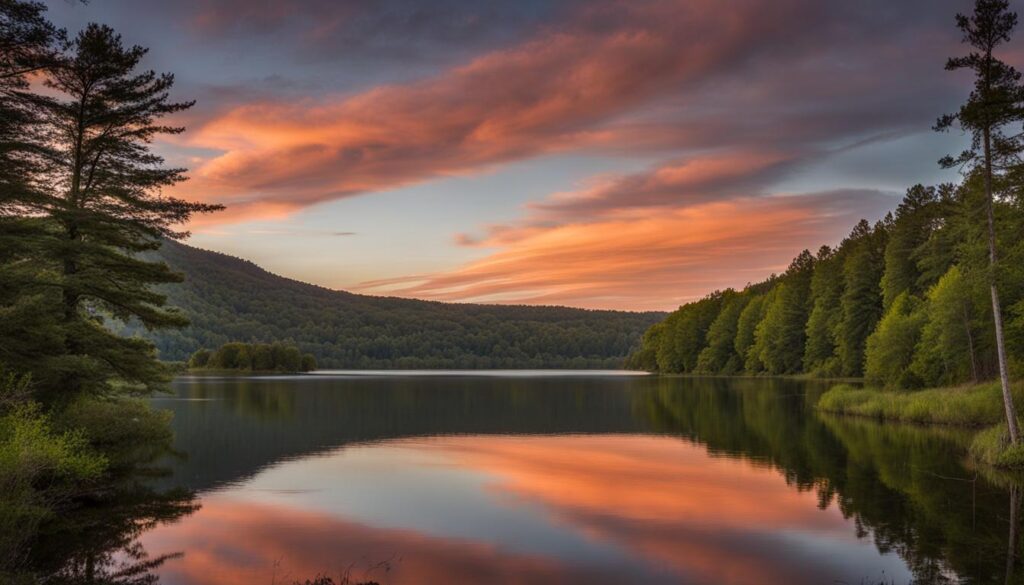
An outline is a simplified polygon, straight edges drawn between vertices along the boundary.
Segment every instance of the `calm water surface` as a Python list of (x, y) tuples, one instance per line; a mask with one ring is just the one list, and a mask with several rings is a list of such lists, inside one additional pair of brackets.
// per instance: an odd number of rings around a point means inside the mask
[(515, 373), (485, 375), (407, 375), (330, 373), (298, 377), (178, 379), (174, 394), (154, 401), (173, 412), (179, 458), (168, 463), (173, 473), (156, 481), (158, 489), (187, 488), (175, 513), (151, 515), (114, 556), (123, 564), (138, 564), (168, 584), (290, 583), (324, 573), (391, 584), (432, 583), (629, 583), (768, 584), (1020, 582), (1022, 569), (1017, 558), (1017, 478), (969, 468), (964, 459), (965, 433), (824, 417), (809, 410), (824, 385), (785, 380), (664, 378), (613, 374)]

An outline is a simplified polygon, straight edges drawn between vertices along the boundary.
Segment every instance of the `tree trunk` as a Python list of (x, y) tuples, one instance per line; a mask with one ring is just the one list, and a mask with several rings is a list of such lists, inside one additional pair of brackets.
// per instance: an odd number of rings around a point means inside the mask
[(1011, 443), (1015, 445), (1019, 443), (1019, 433), (1015, 409), (1010, 388), (1007, 360), (1003, 330), (1003, 322), (995, 272), (997, 261), (994, 210), (994, 200), (992, 186), (991, 141), (990, 130), (987, 126), (984, 130), (985, 188), (987, 214), (989, 257), (989, 267), (988, 276), (992, 303), (1001, 386)]

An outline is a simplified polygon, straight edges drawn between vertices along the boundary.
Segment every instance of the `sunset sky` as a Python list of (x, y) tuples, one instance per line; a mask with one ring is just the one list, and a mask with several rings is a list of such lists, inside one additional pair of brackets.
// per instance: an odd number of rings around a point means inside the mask
[(191, 180), (174, 190), (176, 196), (227, 204), (228, 211), (195, 222), (190, 244), (250, 259), (275, 273), (333, 288), (451, 301), (514, 302), (622, 309), (669, 309), (719, 288), (738, 287), (782, 270), (799, 250), (839, 241), (859, 218), (880, 219), (909, 185), (957, 179), (934, 161), (961, 146), (963, 136), (932, 133), (934, 118), (955, 108), (969, 90), (969, 79), (942, 71), (946, 57), (962, 51), (952, 16), (971, 7), (967, 0), (859, 1), (784, 0), (516, 1), (443, 0), (415, 1), (93, 0), (87, 4), (50, 0), (50, 18), (73, 32), (90, 20), (111, 24), (129, 42), (151, 47), (146, 66), (176, 74), (175, 97), (198, 102), (181, 120), (189, 131), (158, 146), (171, 163), (189, 167)]

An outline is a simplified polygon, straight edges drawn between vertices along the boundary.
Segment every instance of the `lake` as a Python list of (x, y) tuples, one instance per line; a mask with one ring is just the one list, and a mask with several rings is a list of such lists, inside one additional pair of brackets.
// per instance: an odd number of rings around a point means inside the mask
[(601, 372), (369, 373), (246, 378), (179, 378), (171, 395), (155, 398), (155, 405), (173, 411), (178, 457), (166, 462), (171, 474), (151, 480), (155, 490), (176, 495), (144, 510), (110, 553), (111, 566), (136, 567), (168, 584), (294, 583), (322, 574), (384, 584), (431, 583), (633, 583), (758, 584), (1018, 582), (1024, 574), (1017, 556), (1018, 477), (971, 468), (965, 460), (967, 432), (823, 416), (810, 407), (828, 384), (790, 380), (660, 377)]

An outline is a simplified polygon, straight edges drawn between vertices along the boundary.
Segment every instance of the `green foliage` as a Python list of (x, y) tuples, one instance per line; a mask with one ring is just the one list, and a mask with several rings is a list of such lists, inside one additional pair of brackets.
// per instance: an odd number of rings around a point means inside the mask
[(316, 358), (310, 354), (303, 355), (295, 345), (277, 342), (270, 344), (250, 344), (235, 342), (225, 344), (213, 352), (203, 349), (197, 351), (189, 360), (190, 367), (196, 369), (233, 370), (267, 372), (304, 372), (316, 369)]
[(760, 370), (758, 356), (754, 350), (756, 337), (756, 328), (764, 316), (766, 303), (770, 300), (767, 295), (758, 295), (753, 297), (741, 313), (737, 325), (737, 330), (734, 349), (742, 361), (744, 371), (752, 373)]
[(851, 249), (844, 261), (843, 270), (844, 287), (840, 302), (842, 314), (837, 331), (837, 353), (841, 366), (842, 376), (859, 377), (863, 371), (866, 340), (881, 317), (882, 301), (880, 282), (884, 266), (885, 226), (880, 223), (872, 228), (866, 221), (861, 220), (850, 235)]
[(665, 330), (665, 324), (662, 322), (653, 325), (644, 332), (642, 339), (640, 348), (632, 352), (627, 358), (624, 366), (629, 369), (651, 371), (658, 371), (657, 356), (657, 350), (661, 345), (661, 338)]
[(207, 367), (211, 356), (211, 352), (204, 348), (195, 351), (190, 357), (187, 363), (189, 369), (199, 369)]
[(812, 308), (808, 318), (806, 329), (806, 341), (803, 362), (805, 371), (824, 376), (838, 376), (840, 372), (839, 362), (836, 356), (836, 335), (842, 316), (840, 304), (843, 288), (842, 268), (844, 255), (824, 245), (818, 252), (810, 289)]
[(892, 301), (888, 310), (867, 340), (866, 355), (865, 378), (869, 383), (900, 388), (916, 388), (922, 386), (920, 378), (910, 371), (926, 315), (920, 300), (910, 295), (909, 290), (904, 290)]
[(810, 308), (809, 299), (814, 260), (809, 251), (805, 250), (794, 260), (773, 291), (763, 317), (755, 330), (755, 344), (751, 351), (756, 352), (758, 359), (768, 374), (790, 374), (800, 372), (805, 351), (806, 325)]
[(903, 292), (919, 296), (923, 291), (922, 273), (917, 260), (920, 250), (929, 240), (938, 218), (938, 202), (936, 189), (918, 184), (908, 189), (904, 198), (897, 208), (895, 216), (889, 231), (889, 237), (884, 254), (884, 272), (881, 282), (884, 309), (888, 309)]
[(167, 300), (188, 315), (192, 323), (184, 329), (149, 331), (135, 323), (117, 330), (124, 335), (140, 335), (155, 342), (163, 359), (184, 360), (201, 348), (216, 348), (233, 341), (265, 344), (284, 339), (297, 345), (301, 352), (312, 354), (321, 368), (618, 368), (649, 326), (664, 318), (666, 313), (637, 313), (553, 307), (456, 304), (360, 295), (335, 291), (273, 275), (247, 261), (166, 241), (151, 257), (161, 259), (186, 277), (185, 283), (160, 288)]
[(315, 356), (311, 354), (307, 353), (302, 355), (302, 358), (300, 367), (300, 371), (306, 372), (313, 371), (317, 369), (317, 364)]
[(711, 325), (716, 318), (721, 306), (724, 293), (716, 292), (696, 302), (685, 305), (668, 317), (661, 335), (661, 343), (656, 354), (658, 370), (666, 372), (696, 372), (700, 353), (705, 345), (705, 337)]
[(991, 330), (986, 326), (991, 320), (976, 318), (977, 314), (985, 315), (986, 304), (975, 302), (971, 284), (957, 265), (952, 267), (928, 292), (926, 318), (912, 366), (914, 373), (927, 385), (955, 384), (979, 379), (979, 342)]
[(120, 473), (139, 470), (170, 450), (173, 438), (170, 426), (171, 412), (154, 409), (147, 400), (124, 397), (104, 398), (80, 397), (54, 416), (55, 425), (81, 434), (88, 443), (108, 459), (111, 472)]
[[(723, 292), (722, 309), (709, 327), (706, 336), (706, 345), (698, 357), (696, 371), (703, 373), (713, 373), (734, 374), (743, 370), (743, 357), (736, 351), (735, 343), (740, 315), (750, 301), (750, 295), (738, 293), (730, 289)], [(649, 346), (649, 341), (645, 340), (644, 346)]]
[(192, 106), (168, 100), (174, 76), (139, 69), (146, 49), (126, 46), (110, 27), (91, 24), (71, 40), (48, 51), (48, 60), (39, 67), (47, 92), (18, 91), (18, 109), (33, 120), (31, 131), (24, 131), (13, 152), (27, 152), (21, 178), (2, 183), (4, 243), (16, 240), (6, 234), (17, 233), (17, 243), (0, 258), (0, 298), (5, 316), (13, 320), (15, 334), (26, 334), (25, 350), (16, 348), (16, 340), (0, 336), (0, 360), (34, 377), (39, 399), (51, 404), (83, 394), (107, 395), (129, 388), (152, 391), (169, 380), (169, 372), (157, 360), (152, 343), (140, 338), (118, 337), (105, 323), (132, 321), (147, 329), (179, 326), (187, 322), (179, 312), (163, 308), (166, 298), (151, 287), (181, 280), (163, 263), (142, 260), (137, 254), (158, 248), (160, 239), (186, 236), (174, 230), (196, 213), (214, 211), (220, 207), (186, 202), (159, 192), (185, 179), (183, 169), (164, 167), (162, 158), (153, 153), (150, 145), (159, 135), (179, 133), (184, 129), (166, 125), (162, 119)]
[[(989, 295), (983, 194), (976, 175), (959, 186), (912, 187), (894, 216), (873, 226), (862, 219), (836, 249), (824, 245), (815, 256), (804, 250), (785, 273), (736, 291), (729, 290), (683, 306), (647, 331), (626, 366), (669, 373), (736, 374), (809, 374), (821, 377), (866, 377), (874, 384), (907, 389), (988, 380), (998, 372)], [(997, 231), (1005, 262), (999, 272), (1000, 288), (1009, 308), (1006, 329), (1010, 360), (1024, 375), (1024, 238), (1024, 197), (1000, 201)]]
[[(969, 426), (983, 426), (995, 424), (1006, 418), (999, 383), (987, 383), (973, 386), (938, 388), (908, 392), (890, 391), (873, 388), (858, 388), (847, 385), (837, 385), (822, 395), (817, 403), (817, 407), (820, 411), (907, 422)], [(1013, 390), (1016, 398), (1024, 400), (1024, 386), (1018, 385)]]
[(108, 468), (108, 459), (94, 450), (80, 430), (58, 430), (49, 416), (35, 403), (28, 401), (30, 382), (28, 378), (0, 372), (0, 577), (15, 567), (26, 543), (31, 539), (40, 523), (52, 516), (55, 508), (85, 487), (97, 481)]

